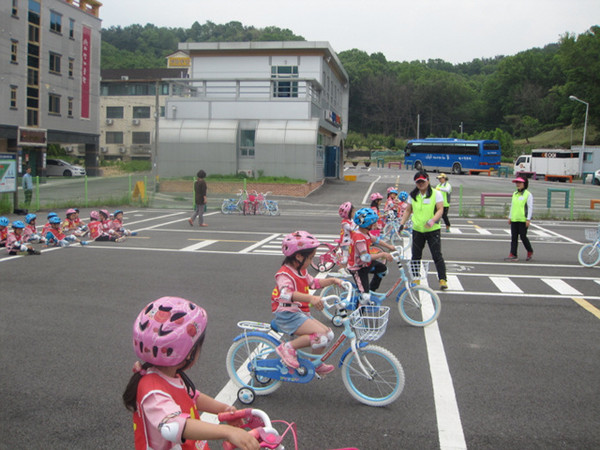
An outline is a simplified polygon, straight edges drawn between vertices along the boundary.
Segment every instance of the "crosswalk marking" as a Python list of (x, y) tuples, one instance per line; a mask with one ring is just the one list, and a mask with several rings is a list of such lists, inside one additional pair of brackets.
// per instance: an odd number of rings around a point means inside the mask
[(546, 278), (542, 278), (541, 280), (553, 289), (560, 294), (565, 295), (583, 296), (583, 294), (574, 288), (569, 285), (564, 281), (560, 279), (556, 279), (554, 278), (550, 279)]
[(489, 235), (493, 234), (488, 230), (483, 228), (476, 227), (475, 229), (479, 234), (484, 235)]
[(459, 279), (456, 275), (447, 275), (447, 279), (448, 289), (456, 291), (464, 291), (464, 289)]
[(181, 251), (183, 251), (192, 252), (202, 248), (208, 246), (218, 241), (214, 240), (207, 240), (209, 239), (202, 241), (197, 243), (181, 249)]
[(501, 292), (506, 293), (524, 293), (509, 277), (490, 277), (491, 280)]

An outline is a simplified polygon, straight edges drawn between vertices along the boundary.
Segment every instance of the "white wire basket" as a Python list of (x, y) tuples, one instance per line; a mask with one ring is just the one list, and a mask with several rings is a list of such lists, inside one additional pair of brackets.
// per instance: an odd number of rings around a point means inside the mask
[(351, 326), (353, 328), (357, 338), (362, 341), (375, 341), (382, 337), (386, 330), (388, 321), (390, 308), (386, 306), (370, 306), (362, 305), (351, 313), (349, 317)]
[(598, 228), (588, 228), (584, 229), (585, 235), (585, 239), (589, 241), (596, 241), (598, 238), (600, 234), (600, 227)]
[(423, 261), (403, 260), (402, 262), (407, 276), (410, 281), (421, 280), (426, 279), (428, 274), (429, 270), (430, 261)]

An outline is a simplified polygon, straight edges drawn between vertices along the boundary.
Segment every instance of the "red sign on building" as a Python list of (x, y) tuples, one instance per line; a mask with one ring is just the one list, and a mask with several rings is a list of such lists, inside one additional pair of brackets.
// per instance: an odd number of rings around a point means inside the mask
[(91, 29), (84, 26), (82, 36), (82, 61), (81, 65), (82, 69), (81, 76), (81, 117), (89, 119), (90, 117), (90, 69), (91, 47)]

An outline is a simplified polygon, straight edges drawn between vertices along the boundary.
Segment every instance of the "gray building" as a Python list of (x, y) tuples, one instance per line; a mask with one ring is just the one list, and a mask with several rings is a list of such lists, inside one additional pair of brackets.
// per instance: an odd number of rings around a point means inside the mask
[(342, 146), (348, 130), (349, 78), (336, 54), (327, 42), (276, 42), (180, 43), (179, 48), (191, 57), (190, 79), (186, 80), (171, 80), (169, 94), (165, 103), (165, 117), (160, 119), (156, 160), (158, 176), (173, 177), (195, 174), (200, 167), (209, 173), (230, 174), (244, 172), (252, 176), (286, 176), (314, 182), (327, 177), (340, 177), (342, 163)]
[(46, 149), (48, 144), (58, 144), (70, 151), (84, 154), (89, 174), (94, 175), (97, 164), (99, 129), (99, 99), (101, 24), (99, 17), (100, 2), (93, 0), (3, 0), (0, 4), (0, 57), (0, 79), (0, 152), (16, 153), (19, 172), (26, 165), (31, 166), (34, 175), (45, 176)]

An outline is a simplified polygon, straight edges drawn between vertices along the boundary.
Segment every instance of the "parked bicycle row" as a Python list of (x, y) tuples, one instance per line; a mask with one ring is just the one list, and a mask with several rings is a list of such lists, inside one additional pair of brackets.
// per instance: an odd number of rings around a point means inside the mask
[(260, 193), (254, 190), (249, 193), (246, 190), (242, 189), (237, 194), (237, 198), (232, 198), (224, 199), (221, 206), (221, 211), (223, 214), (264, 215), (275, 216), (280, 214), (278, 202), (276, 201), (267, 199), (267, 196), (272, 192)]

